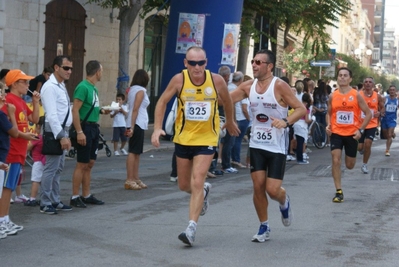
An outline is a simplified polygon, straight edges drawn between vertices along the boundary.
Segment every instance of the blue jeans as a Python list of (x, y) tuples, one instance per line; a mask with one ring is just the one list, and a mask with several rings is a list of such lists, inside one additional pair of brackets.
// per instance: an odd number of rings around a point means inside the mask
[(245, 134), (249, 124), (249, 121), (247, 120), (240, 120), (242, 121), (237, 121), (238, 126), (240, 131), (240, 135), (235, 138), (235, 142), (234, 142), (231, 154), (232, 160), (232, 161), (241, 163), (240, 156), (241, 150), (241, 146), (242, 140)]
[(233, 145), (234, 145), (235, 137), (230, 135), (227, 130), (226, 133), (226, 134), (224, 138), (223, 137), (224, 143), (223, 141), (222, 158), (222, 169), (227, 169), (231, 167), (231, 161), (230, 163), (231, 157), (231, 153)]

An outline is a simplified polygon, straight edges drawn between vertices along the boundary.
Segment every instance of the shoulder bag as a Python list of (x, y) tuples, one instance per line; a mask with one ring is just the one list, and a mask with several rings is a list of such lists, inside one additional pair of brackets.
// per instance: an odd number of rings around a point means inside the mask
[[(61, 145), (60, 140), (56, 139), (53, 134), (52, 131), (45, 131), (45, 122), (43, 125), (43, 141), (42, 154), (45, 155), (62, 155), (63, 151)], [(62, 129), (64, 129), (67, 119), (69, 115), (69, 108), (66, 116), (62, 125)]]

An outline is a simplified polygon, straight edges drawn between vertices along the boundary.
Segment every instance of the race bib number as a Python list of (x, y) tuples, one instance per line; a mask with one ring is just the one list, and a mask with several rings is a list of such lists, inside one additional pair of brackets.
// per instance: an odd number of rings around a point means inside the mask
[(185, 116), (187, 120), (194, 121), (206, 121), (210, 118), (211, 110), (211, 104), (210, 102), (188, 101), (186, 102), (185, 103)]
[[(365, 118), (365, 114), (362, 110), (361, 112), (361, 118), (364, 119)], [(371, 115), (372, 119), (374, 116), (374, 110), (372, 109), (370, 109), (372, 117)]]
[(386, 104), (386, 112), (395, 112), (397, 107), (397, 106), (392, 104), (388, 104), (387, 106)]
[(336, 116), (338, 125), (339, 124), (348, 124), (352, 125), (354, 122), (354, 113), (350, 111), (338, 111)]
[(263, 126), (255, 126), (254, 130), (253, 141), (259, 144), (276, 144), (276, 135), (275, 128), (271, 128)]

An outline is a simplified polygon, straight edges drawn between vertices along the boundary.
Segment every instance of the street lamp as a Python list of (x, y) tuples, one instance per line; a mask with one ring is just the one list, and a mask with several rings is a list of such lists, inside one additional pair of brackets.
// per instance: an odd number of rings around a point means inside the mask
[(372, 54), (372, 50), (369, 49), (365, 50), (366, 47), (365, 46), (362, 42), (360, 45), (359, 43), (359, 48), (355, 49), (354, 52), (355, 55), (358, 60), (363, 63), (363, 62), (362, 58), (366, 57), (367, 58), (371, 56)]

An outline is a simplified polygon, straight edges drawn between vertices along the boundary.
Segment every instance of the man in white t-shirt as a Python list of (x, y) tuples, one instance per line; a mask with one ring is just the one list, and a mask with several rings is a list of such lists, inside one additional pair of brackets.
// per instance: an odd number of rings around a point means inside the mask
[(113, 134), (112, 141), (114, 145), (114, 154), (115, 156), (119, 156), (120, 154), (118, 150), (118, 146), (119, 140), (120, 138), (121, 143), (120, 150), (123, 155), (128, 155), (127, 151), (124, 148), (125, 145), (127, 141), (127, 138), (125, 134), (126, 130), (126, 118), (128, 114), (128, 108), (126, 104), (123, 104), (125, 100), (125, 95), (123, 94), (117, 94), (116, 98), (116, 102), (119, 103), (120, 109), (116, 111), (112, 111), (109, 116), (114, 119), (113, 122)]

